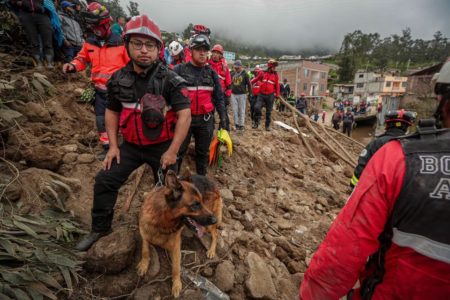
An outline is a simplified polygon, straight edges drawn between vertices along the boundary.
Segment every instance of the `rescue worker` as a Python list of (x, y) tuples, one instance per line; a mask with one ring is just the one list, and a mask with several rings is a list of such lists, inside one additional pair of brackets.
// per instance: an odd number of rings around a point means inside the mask
[[(156, 24), (144, 14), (132, 18), (126, 25), (123, 33), (127, 51), (132, 60), (125, 67), (115, 72), (108, 83), (108, 104), (106, 110), (106, 125), (110, 141), (110, 148), (103, 163), (103, 170), (97, 174), (94, 187), (94, 200), (92, 212), (92, 228), (90, 233), (76, 245), (76, 250), (83, 251), (88, 249), (100, 238), (110, 233), (114, 210), (119, 189), (133, 171), (145, 163), (150, 165), (155, 176), (155, 182), (159, 180), (163, 170), (170, 168), (176, 169), (176, 158), (180, 147), (186, 136), (190, 123), (190, 102), (187, 96), (185, 81), (167, 68), (159, 59), (159, 53), (162, 46), (162, 38), (160, 30)], [(118, 131), (120, 127), (124, 141), (119, 147), (118, 140)]]
[(344, 114), (342, 118), (343, 122), (343, 131), (344, 135), (346, 132), (347, 134), (350, 138), (354, 120), (355, 122), (354, 115), (350, 107), (348, 109), (347, 107), (347, 112)]
[[(356, 188), (332, 225), (325, 239), (313, 256), (300, 288), (300, 296), (301, 300), (318, 299), (338, 299), (348, 294), (347, 298), (352, 300), (365, 299), (379, 300), (384, 299), (448, 299), (450, 294), (450, 149), (450, 57), (441, 69), (433, 88), (439, 103), (435, 115), (435, 119), (419, 121), (418, 133), (405, 138), (388, 142), (376, 152), (367, 165)], [(361, 287), (351, 291), (358, 279)], [(439, 126), (446, 127), (438, 131)]]
[[(286, 82), (288, 82), (287, 78), (284, 78), (283, 81), (283, 83), (280, 83), (280, 92), (282, 97), (286, 100), (290, 94), (290, 87), (288, 83)], [(281, 102), (280, 101), (279, 108), (279, 112), (284, 112), (285, 110), (285, 105)]]
[(266, 106), (266, 112), (265, 129), (270, 132), (271, 115), (273, 107), (275, 97), (279, 98), (280, 94), (279, 77), (275, 69), (278, 63), (275, 59), (270, 59), (267, 64), (268, 68), (266, 72), (260, 72), (258, 76), (251, 80), (251, 85), (258, 81), (261, 81), (260, 88), (260, 92), (257, 99), (255, 106), (255, 119), (252, 127), (255, 129), (259, 127), (260, 120), (262, 115), (262, 106)]
[(211, 53), (211, 58), (208, 63), (211, 67), (218, 75), (224, 95), (226, 115), (226, 127), (223, 129), (230, 130), (230, 123), (228, 115), (228, 108), (230, 104), (231, 92), (232, 94), (231, 86), (232, 82), (231, 78), (230, 71), (225, 60), (223, 56), (224, 51), (222, 46), (219, 43), (213, 46)]
[(357, 166), (355, 168), (354, 173), (351, 179), (350, 185), (353, 189), (357, 184), (365, 167), (375, 152), (388, 142), (401, 136), (405, 135), (408, 129), (413, 123), (417, 113), (403, 110), (398, 111), (388, 111), (385, 117), (385, 132), (374, 140), (369, 143), (362, 151), (359, 157)]
[(332, 117), (332, 121), (333, 127), (335, 130), (339, 130), (340, 124), (340, 123), (342, 120), (342, 116), (341, 112), (339, 108), (336, 108), (336, 110), (333, 114)]
[[(260, 91), (260, 86), (261, 82), (258, 80), (259, 81), (255, 81), (251, 80), (252, 86), (252, 94), (249, 101), (250, 101), (250, 116), (253, 124), (255, 121), (255, 107), (256, 101)], [(259, 66), (256, 66), (253, 72), (254, 76), (254, 78), (256, 78), (262, 70)]]
[(100, 144), (103, 146), (103, 152), (99, 155), (99, 159), (103, 160), (109, 148), (109, 141), (105, 126), (105, 112), (107, 99), (106, 84), (109, 79), (114, 72), (128, 64), (129, 58), (122, 39), (119, 35), (111, 32), (110, 23), (112, 19), (106, 7), (96, 2), (92, 2), (87, 6), (87, 11), (82, 13), (85, 21), (89, 24), (94, 35), (91, 36), (83, 43), (82, 48), (71, 62), (63, 65), (63, 72), (70, 73), (84, 71), (90, 62), (92, 67), (91, 74), (91, 79), (95, 86), (95, 102), (94, 100), (96, 119), (96, 124), (99, 135)]
[(180, 43), (176, 41), (172, 41), (169, 45), (168, 49), (172, 60), (169, 66), (170, 69), (173, 69), (174, 66), (182, 63), (187, 62), (190, 60), (190, 54), (188, 57), (186, 54), (185, 49)]
[(199, 34), (191, 39), (190, 47), (192, 58), (190, 62), (181, 64), (174, 67), (174, 71), (187, 81), (188, 94), (191, 101), (191, 108), (192, 120), (190, 128), (186, 138), (179, 152), (178, 169), (181, 169), (182, 160), (187, 151), (192, 135), (195, 140), (195, 152), (196, 172), (200, 175), (206, 175), (209, 156), (209, 147), (213, 136), (214, 126), (214, 109), (216, 109), (220, 118), (220, 127), (225, 129), (226, 125), (225, 106), (220, 80), (216, 72), (207, 64), (208, 60), (208, 52), (211, 48), (209, 38), (205, 35)]

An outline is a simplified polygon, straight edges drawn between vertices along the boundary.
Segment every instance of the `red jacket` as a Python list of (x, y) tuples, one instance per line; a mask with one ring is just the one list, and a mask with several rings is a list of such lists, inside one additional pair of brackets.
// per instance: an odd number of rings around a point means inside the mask
[(258, 81), (260, 81), (261, 82), (260, 87), (260, 93), (266, 95), (275, 93), (275, 97), (279, 97), (280, 93), (279, 78), (278, 74), (275, 72), (271, 72), (265, 71), (267, 72), (260, 72), (255, 78), (251, 80), (251, 84), (253, 84)]
[(219, 60), (221, 61), (215, 62), (211, 59), (210, 58), (209, 63), (209, 64), (214, 71), (218, 74), (222, 88), (226, 97), (230, 97), (232, 92), (231, 89), (231, 82), (232, 84), (231, 75), (227, 65), (226, 64), (224, 59)]
[(110, 37), (102, 46), (95, 37), (88, 38), (87, 41), (83, 44), (82, 48), (76, 57), (71, 62), (75, 67), (77, 71), (81, 71), (85, 69), (88, 63), (92, 64), (91, 79), (97, 89), (106, 90), (106, 83), (114, 72), (123, 67), (128, 63), (129, 59), (128, 55), (122, 40), (118, 35), (111, 33)]
[[(300, 299), (338, 299), (346, 294), (354, 286), (358, 279), (362, 282), (365, 276), (364, 271), (368, 257), (377, 251), (379, 247), (378, 237), (383, 230), (395, 204), (401, 190), (406, 169), (405, 159), (401, 145), (398, 141), (392, 141), (380, 148), (371, 159), (366, 167), (356, 188), (353, 192), (348, 201), (332, 225), (325, 239), (316, 252), (305, 275), (300, 290)], [(450, 293), (450, 264), (445, 263), (422, 255), (410, 248), (397, 246), (394, 242), (386, 254), (385, 273), (383, 282), (376, 286), (372, 300), (391, 299), (406, 299), (410, 300), (429, 299), (449, 299)], [(359, 288), (353, 295), (352, 300), (361, 299)]]

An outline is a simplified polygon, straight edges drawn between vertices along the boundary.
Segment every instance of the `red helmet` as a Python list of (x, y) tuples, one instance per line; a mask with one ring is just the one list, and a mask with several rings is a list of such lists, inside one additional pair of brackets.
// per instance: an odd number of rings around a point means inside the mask
[(214, 45), (211, 51), (216, 51), (220, 53), (222, 55), (224, 54), (223, 47), (219, 44), (215, 44), (217, 45)]
[(203, 25), (198, 24), (193, 26), (193, 30), (195, 34), (203, 34), (209, 36), (211, 32), (209, 28)]
[(132, 17), (130, 21), (126, 23), (123, 35), (125, 40), (129, 42), (130, 35), (137, 34), (146, 36), (157, 40), (161, 46), (163, 44), (161, 32), (157, 24), (145, 15), (141, 15)]
[(269, 59), (268, 63), (267, 64), (268, 67), (271, 68), (269, 67), (274, 67), (278, 66), (278, 62), (274, 59)]
[(403, 123), (407, 126), (411, 126), (416, 118), (417, 114), (414, 112), (410, 111), (406, 111), (403, 109), (395, 111), (396, 110), (389, 111), (386, 113), (385, 118), (385, 123), (388, 125), (393, 124), (397, 127), (400, 127)]
[(101, 25), (112, 22), (112, 19), (108, 10), (105, 6), (97, 2), (93, 2), (88, 5), (87, 10), (86, 12), (82, 12), (82, 16), (84, 20), (87, 24), (94, 25)]

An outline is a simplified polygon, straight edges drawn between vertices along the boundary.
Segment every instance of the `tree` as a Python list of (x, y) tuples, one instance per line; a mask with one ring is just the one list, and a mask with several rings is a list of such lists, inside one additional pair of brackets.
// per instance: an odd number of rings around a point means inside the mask
[(339, 79), (340, 82), (348, 82), (352, 81), (354, 77), (355, 67), (353, 64), (352, 59), (348, 56), (343, 56), (339, 62), (340, 68), (338, 71)]
[(189, 24), (185, 30), (183, 32), (183, 39), (185, 40), (190, 38), (192, 34), (191, 32), (193, 31), (193, 27), (194, 27), (192, 23), (189, 23)]
[(127, 8), (129, 12), (130, 17), (136, 16), (140, 15), (140, 13), (138, 9), (138, 4), (137, 2), (129, 1), (129, 6), (127, 6)]

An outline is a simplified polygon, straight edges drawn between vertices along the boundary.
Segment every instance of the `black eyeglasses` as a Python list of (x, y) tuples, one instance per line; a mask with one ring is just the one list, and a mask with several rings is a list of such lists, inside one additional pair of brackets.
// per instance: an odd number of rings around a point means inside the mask
[(131, 40), (130, 42), (136, 50), (141, 50), (144, 45), (145, 45), (146, 49), (150, 51), (152, 51), (156, 49), (157, 48), (157, 44), (152, 42), (145, 42), (145, 43), (141, 41), (137, 40)]

